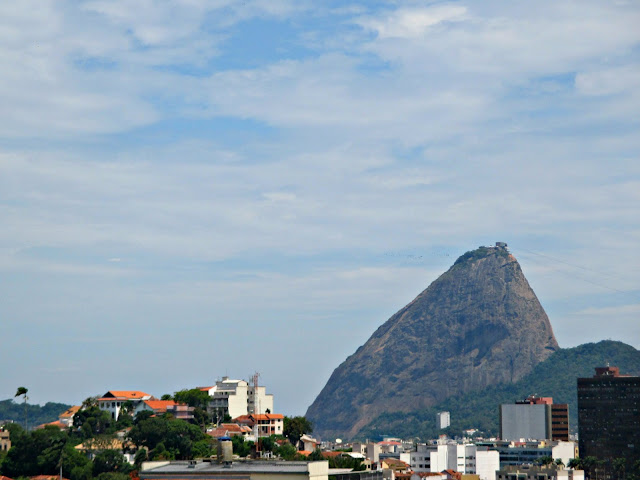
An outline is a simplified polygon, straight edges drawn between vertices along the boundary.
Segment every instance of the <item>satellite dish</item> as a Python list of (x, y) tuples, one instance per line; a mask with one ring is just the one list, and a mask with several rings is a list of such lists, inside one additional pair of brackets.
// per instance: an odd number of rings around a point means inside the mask
[(336, 444), (340, 444), (342, 443), (342, 439), (338, 438), (336, 438), (335, 442)]

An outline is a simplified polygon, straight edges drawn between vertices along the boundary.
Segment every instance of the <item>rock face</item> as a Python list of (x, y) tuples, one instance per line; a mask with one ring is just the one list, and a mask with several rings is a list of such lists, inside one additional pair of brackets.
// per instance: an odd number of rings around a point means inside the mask
[(314, 423), (314, 433), (323, 438), (354, 437), (363, 426), (383, 412), (408, 412), (431, 406), (451, 396), (476, 390), (498, 383), (517, 381), (559, 348), (548, 318), (515, 258), (503, 247), (481, 247), (460, 257), (450, 269), (436, 280), (414, 300), (379, 327), (369, 340), (335, 370), (324, 388), (305, 414)]

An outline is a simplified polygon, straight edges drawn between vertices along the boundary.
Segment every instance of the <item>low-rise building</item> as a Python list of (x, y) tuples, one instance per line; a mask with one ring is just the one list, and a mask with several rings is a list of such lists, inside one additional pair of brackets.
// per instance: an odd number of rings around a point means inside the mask
[(522, 465), (520, 466), (511, 466), (503, 468), (496, 472), (496, 480), (584, 480), (584, 470), (558, 469), (555, 465), (546, 466)]
[(247, 437), (252, 435), (252, 429), (245, 425), (240, 425), (236, 423), (223, 423), (215, 429), (207, 433), (211, 436), (215, 438), (227, 437), (240, 436)]
[(418, 473), (425, 473), (430, 472), (434, 473), (451, 470), (464, 474), (477, 474), (483, 480), (495, 480), (495, 471), (500, 467), (500, 457), (498, 451), (484, 446), (479, 446), (472, 444), (458, 444), (454, 443), (442, 444), (435, 445), (418, 445), (416, 451), (411, 453), (410, 463), (413, 470)]
[(5, 428), (0, 428), (0, 451), (4, 451), (4, 452), (8, 451), (11, 447), (10, 433), (9, 431), (4, 429)]
[(507, 441), (496, 441), (492, 442), (485, 442), (478, 444), (498, 451), (500, 458), (500, 467), (515, 466), (526, 464), (537, 464), (542, 457), (551, 457), (554, 461), (559, 460), (565, 465), (577, 456), (577, 446), (575, 442), (553, 441), (505, 442)]
[(213, 479), (272, 480), (284, 478), (288, 480), (328, 480), (328, 461), (313, 461), (309, 462), (299, 461), (252, 461), (234, 462), (225, 464), (205, 461), (173, 461), (169, 462), (144, 462), (138, 475), (141, 480), (202, 480)]
[(73, 426), (73, 419), (75, 415), (82, 407), (80, 406), (72, 406), (59, 415), (58, 421), (62, 424), (67, 428)]
[(258, 437), (266, 437), (272, 435), (282, 435), (284, 427), (284, 416), (280, 414), (253, 414), (243, 415), (234, 419), (233, 421), (241, 425), (245, 425), (251, 428)]
[(153, 396), (141, 391), (109, 391), (97, 400), (98, 406), (101, 409), (109, 412), (114, 420), (118, 419), (121, 410), (125, 403), (130, 402), (132, 403), (134, 413), (139, 407), (140, 403), (146, 400), (152, 400)]

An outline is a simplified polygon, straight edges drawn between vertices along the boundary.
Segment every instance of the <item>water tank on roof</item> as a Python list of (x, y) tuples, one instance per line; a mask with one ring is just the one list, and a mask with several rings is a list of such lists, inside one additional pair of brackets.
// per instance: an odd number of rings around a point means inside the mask
[(218, 440), (218, 462), (226, 465), (230, 465), (233, 460), (233, 445), (230, 437), (220, 437)]

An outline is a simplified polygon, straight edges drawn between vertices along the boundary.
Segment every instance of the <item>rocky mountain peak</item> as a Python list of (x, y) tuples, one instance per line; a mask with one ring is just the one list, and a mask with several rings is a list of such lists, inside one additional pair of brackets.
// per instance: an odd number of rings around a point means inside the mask
[(559, 348), (549, 320), (516, 260), (503, 243), (495, 247), (482, 247), (464, 254), (443, 274), (413, 300), (378, 328), (364, 345), (348, 358), (334, 371), (327, 384), (307, 411), (307, 417), (314, 422), (316, 432), (327, 439), (335, 436), (352, 437), (377, 415), (386, 412), (410, 411), (431, 406), (451, 396), (481, 389), (497, 383), (517, 381)]

